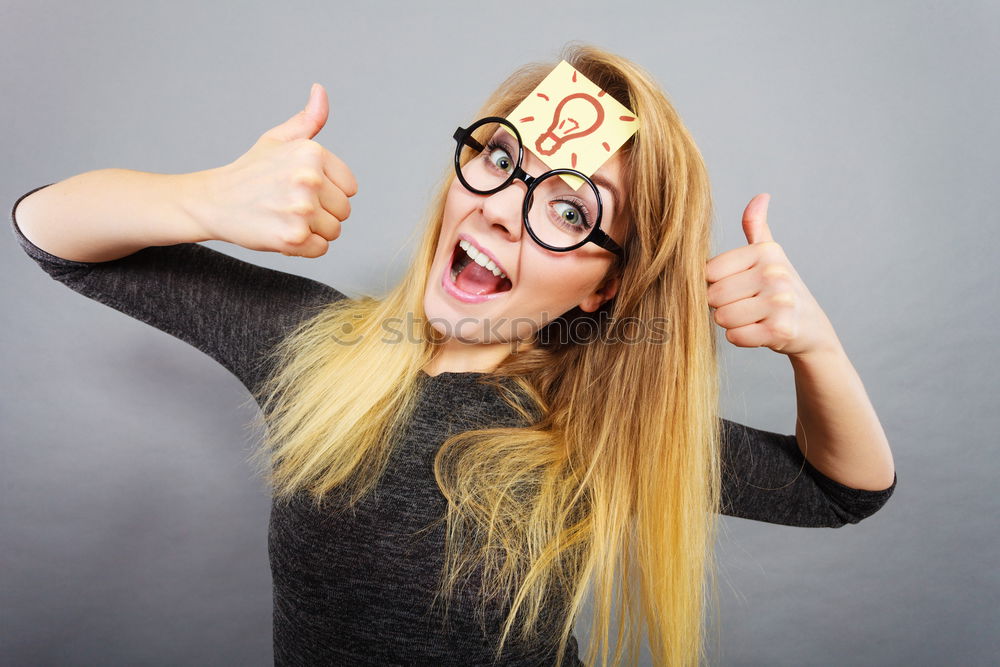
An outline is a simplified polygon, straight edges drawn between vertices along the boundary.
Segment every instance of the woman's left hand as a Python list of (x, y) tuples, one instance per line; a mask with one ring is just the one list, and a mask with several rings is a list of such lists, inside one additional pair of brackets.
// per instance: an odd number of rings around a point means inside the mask
[(726, 329), (726, 339), (739, 347), (768, 347), (774, 351), (794, 357), (840, 348), (840, 343), (830, 322), (785, 255), (781, 246), (773, 240), (766, 218), (770, 195), (763, 192), (753, 198), (744, 211), (742, 223), (748, 245), (721, 253), (708, 261), (705, 268), (709, 306), (713, 308), (715, 322)]

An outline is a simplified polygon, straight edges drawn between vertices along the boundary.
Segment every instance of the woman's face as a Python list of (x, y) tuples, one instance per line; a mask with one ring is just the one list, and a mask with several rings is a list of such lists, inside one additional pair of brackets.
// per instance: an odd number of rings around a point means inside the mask
[[(614, 260), (613, 253), (591, 242), (569, 252), (552, 251), (537, 244), (523, 227), (522, 206), (527, 187), (519, 179), (493, 195), (481, 195), (468, 191), (456, 177), (447, 194), (441, 231), (424, 298), (425, 315), (437, 331), (462, 343), (506, 343), (527, 338), (548, 322), (578, 305), (585, 311), (592, 312), (616, 293), (617, 279), (602, 281)], [(468, 241), (494, 261), (508, 278), (500, 287), (508, 289), (477, 298), (461, 290), (452, 278), (453, 259), (463, 260), (466, 253), (459, 245), (460, 240)], [(598, 188), (603, 206), (601, 226), (619, 245), (623, 244), (624, 224), (619, 215), (622, 203), (615, 194), (623, 192), (620, 154), (616, 154), (591, 176)], [(549, 169), (525, 148), (522, 169), (536, 177)], [(565, 214), (566, 206), (556, 205), (556, 215)], [(459, 284), (471, 285), (460, 278)]]

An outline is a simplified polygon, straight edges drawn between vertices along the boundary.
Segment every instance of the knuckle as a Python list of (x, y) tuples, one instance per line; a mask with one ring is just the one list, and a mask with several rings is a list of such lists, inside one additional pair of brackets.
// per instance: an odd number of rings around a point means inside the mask
[(774, 281), (776, 280), (788, 278), (790, 275), (786, 268), (780, 264), (776, 263), (769, 263), (762, 268), (762, 276), (767, 279)]
[(783, 306), (791, 306), (795, 304), (795, 297), (793, 293), (788, 291), (781, 291), (771, 296), (771, 302), (776, 305)]
[(292, 214), (302, 217), (306, 217), (312, 214), (315, 209), (314, 205), (311, 201), (303, 200), (299, 200), (294, 202), (290, 205), (289, 210)]
[(312, 190), (317, 190), (322, 183), (322, 177), (316, 169), (309, 167), (302, 167), (297, 169), (292, 176), (292, 182), (297, 185), (303, 185)]
[(311, 139), (303, 139), (298, 141), (295, 148), (302, 155), (313, 157), (320, 157), (324, 149), (319, 143)]
[(307, 166), (314, 170), (322, 170), (322, 148), (316, 143), (309, 140), (301, 140), (294, 145), (291, 149), (292, 158), (295, 164)]
[(296, 246), (301, 244), (307, 240), (311, 233), (310, 228), (304, 224), (293, 224), (288, 227), (282, 235), (282, 240), (287, 244)]

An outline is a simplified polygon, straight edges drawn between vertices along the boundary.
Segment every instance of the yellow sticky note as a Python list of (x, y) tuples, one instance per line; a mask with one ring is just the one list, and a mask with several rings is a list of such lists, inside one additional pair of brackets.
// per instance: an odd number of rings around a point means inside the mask
[[(589, 177), (617, 151), (638, 129), (638, 121), (632, 112), (584, 76), (564, 60), (528, 95), (508, 117), (520, 133), (525, 148), (538, 157), (549, 169), (572, 168)], [(576, 190), (584, 182), (572, 176), (562, 175), (563, 180)]]

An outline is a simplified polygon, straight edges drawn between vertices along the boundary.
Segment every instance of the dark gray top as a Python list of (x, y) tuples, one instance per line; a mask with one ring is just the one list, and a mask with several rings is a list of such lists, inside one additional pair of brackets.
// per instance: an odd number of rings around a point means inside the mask
[[(355, 512), (335, 515), (315, 511), (303, 497), (287, 506), (272, 504), (269, 531), (269, 553), (273, 583), (274, 657), (280, 665), (469, 665), (490, 664), (490, 648), (505, 615), (499, 608), (487, 618), (485, 633), (474, 617), (475, 599), (466, 595), (455, 600), (445, 629), (428, 610), (443, 561), (443, 525), (416, 538), (412, 535), (442, 516), (446, 507), (431, 470), (434, 453), (448, 435), (478, 425), (523, 423), (493, 389), (475, 383), (481, 373), (445, 373), (432, 377), (421, 373), (421, 398), (402, 444), (394, 453), (376, 493), (362, 501)], [(114, 261), (91, 263), (64, 260), (36, 247), (20, 232), (14, 216), (17, 204), (37, 187), (18, 198), (11, 211), (12, 229), (23, 250), (51, 277), (78, 292), (189, 343), (219, 362), (250, 389), (258, 386), (266, 370), (259, 362), (264, 352), (314, 309), (346, 295), (318, 281), (248, 263), (196, 243), (149, 247)], [(817, 470), (802, 457), (795, 436), (764, 431), (723, 419), (724, 514), (789, 526), (836, 527), (858, 522), (882, 508), (897, 484), (878, 492), (845, 487)], [(532, 645), (509, 641), (501, 665), (546, 665), (554, 659), (555, 640)], [(575, 638), (564, 665), (580, 665)], [(794, 478), (791, 485), (771, 492), (754, 487), (783, 487)]]

